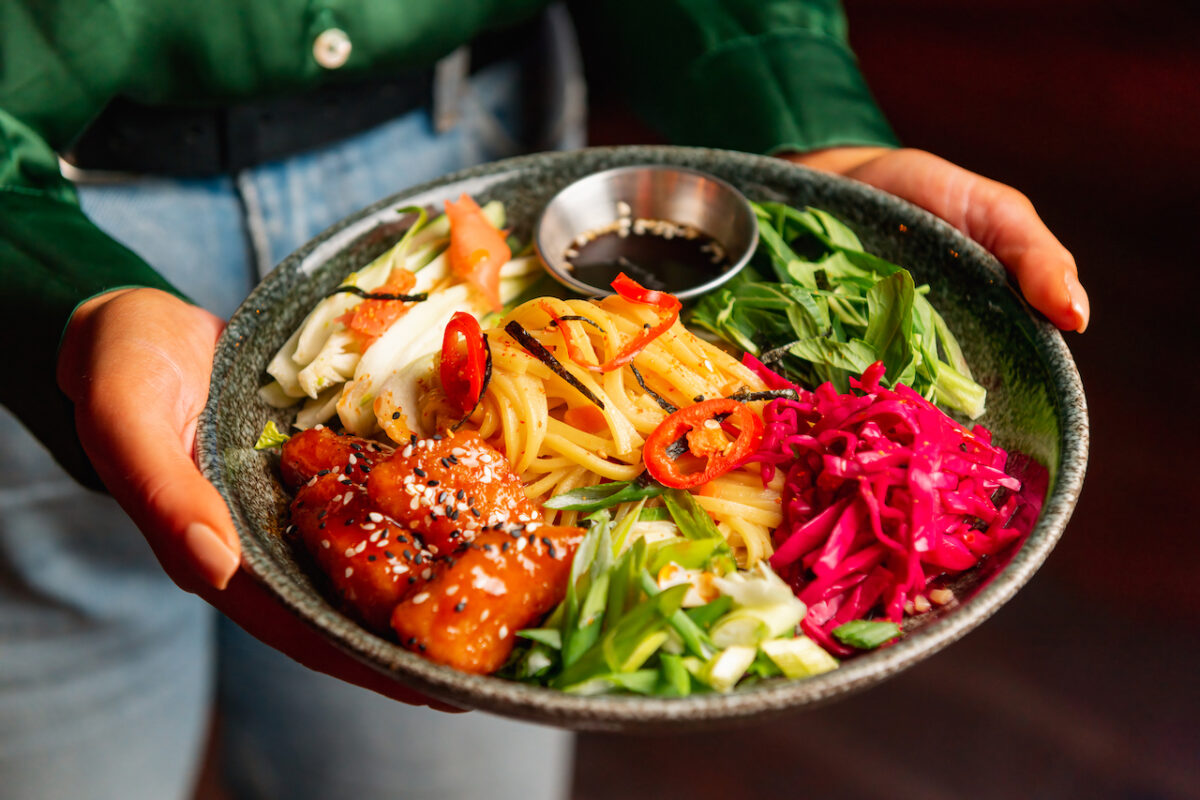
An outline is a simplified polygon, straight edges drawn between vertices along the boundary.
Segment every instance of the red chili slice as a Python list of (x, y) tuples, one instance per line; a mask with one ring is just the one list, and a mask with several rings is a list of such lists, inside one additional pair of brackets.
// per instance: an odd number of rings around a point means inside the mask
[(648, 289), (621, 272), (611, 285), (618, 295), (630, 302), (654, 306), (662, 315), (660, 321), (628, 342), (610, 359), (600, 364), (587, 363), (568, 331), (563, 325), (563, 320), (551, 310), (547, 304), (542, 304), (543, 309), (556, 321), (563, 333), (570, 359), (592, 371), (610, 372), (630, 363), (636, 355), (655, 339), (669, 329), (678, 319), (682, 303), (671, 294)]
[[(677, 411), (666, 418), (647, 438), (643, 454), (645, 465), (651, 476), (660, 483), (671, 488), (687, 489), (702, 485), (740, 466), (758, 449), (763, 436), (763, 424), (761, 418), (745, 405), (729, 398), (714, 398)], [(704, 468), (696, 472), (682, 473), (676, 456), (676, 452), (688, 452), (705, 462)], [(729, 442), (721, 434), (731, 426), (737, 429), (737, 438)], [(706, 425), (711, 420), (715, 426)]]
[(440, 377), (446, 396), (459, 412), (466, 414), (471, 412), (479, 401), (484, 385), (487, 361), (486, 347), (481, 327), (473, 315), (460, 311), (455, 313), (446, 327), (443, 339), (440, 369)]

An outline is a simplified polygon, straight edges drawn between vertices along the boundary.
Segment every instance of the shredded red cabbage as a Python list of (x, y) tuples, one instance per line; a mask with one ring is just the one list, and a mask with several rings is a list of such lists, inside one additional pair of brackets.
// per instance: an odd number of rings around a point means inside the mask
[(834, 627), (878, 613), (899, 624), (908, 602), (925, 593), (932, 579), (966, 570), (1020, 538), (1021, 528), (1012, 525), (1016, 515), (1037, 517), (1041, 500), (1020, 493), (1021, 482), (1005, 472), (1007, 452), (991, 443), (990, 431), (978, 425), (969, 431), (906, 385), (890, 389), (879, 384), (885, 370), (880, 362), (867, 369), (848, 394), (840, 394), (828, 383), (811, 392), (793, 386), (748, 354), (744, 361), (772, 388), (797, 388), (799, 400), (775, 399), (764, 408), (765, 433), (761, 448), (750, 461), (761, 463), (763, 482), (771, 481), (777, 469), (786, 473), (783, 522), (775, 533), (776, 551), (769, 562), (809, 607), (802, 630), (831, 652), (847, 656), (851, 651), (831, 636)]

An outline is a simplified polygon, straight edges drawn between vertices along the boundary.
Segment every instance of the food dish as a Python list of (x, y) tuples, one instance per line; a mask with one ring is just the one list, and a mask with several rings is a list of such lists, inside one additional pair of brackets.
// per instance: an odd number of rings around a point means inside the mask
[[(861, 188), (750, 156), (671, 149), (636, 149), (541, 157), (494, 166), (442, 188), (432, 186), (420, 202), (452, 196), (459, 189), (506, 199), (515, 219), (531, 220), (538, 200), (573, 176), (616, 164), (654, 159), (712, 170), (759, 199), (783, 199), (796, 204), (819, 202), (853, 221), (881, 252), (904, 261), (950, 296), (986, 295), (993, 308), (947, 308), (951, 323), (968, 332), (964, 346), (996, 387), (987, 420), (1010, 445), (1043, 459), (1054, 468), (1055, 483), (1038, 527), (1008, 566), (996, 563), (997, 576), (973, 598), (968, 595), (990, 576), (972, 575), (958, 591), (966, 600), (955, 610), (931, 615), (909, 637), (892, 648), (860, 658), (831, 675), (804, 682), (762, 686), (725, 697), (696, 697), (663, 706), (664, 701), (622, 698), (572, 698), (487, 679), (455, 675), (413, 663), (407, 653), (354, 629), (314, 595), (312, 584), (271, 529), (271, 512), (251, 495), (256, 481), (275, 498), (275, 513), (283, 499), (278, 487), (244, 449), (258, 432), (245, 433), (239, 446), (230, 439), (213, 460), (210, 439), (238, 428), (221, 415), (220, 395), (245, 392), (250, 371), (256, 384), (270, 345), (278, 348), (320, 291), (329, 291), (349, 265), (324, 264), (306, 283), (303, 252), (265, 282), (240, 315), (256, 333), (272, 332), (255, 345), (257, 364), (250, 362), (231, 372), (219, 361), (214, 376), (214, 397), (202, 427), (201, 462), (231, 500), (231, 492), (221, 468), (233, 459), (242, 463), (233, 511), (247, 541), (247, 562), (291, 605), (367, 659), (395, 670), (413, 685), (449, 700), (525, 716), (576, 725), (603, 725), (679, 719), (708, 720), (757, 714), (816, 700), (869, 683), (960, 635), (993, 609), (1030, 574), (1060, 532), (1082, 473), (1075, 459), (1085, 447), (1086, 428), (1078, 429), (1080, 419), (1063, 418), (1064, 401), (1083, 401), (1058, 334), (1038, 324), (998, 282), (998, 266), (919, 211), (892, 203)], [(315, 269), (325, 256), (354, 241), (353, 265), (362, 265), (381, 250), (376, 237), (362, 235), (375, 221), (397, 217), (388, 208), (326, 240), (307, 261)], [(297, 308), (273, 318), (261, 298), (272, 290), (300, 294)], [(979, 347), (980, 322), (990, 336), (1001, 335), (1024, 345), (1013, 353), (995, 354)], [(236, 362), (244, 355), (235, 316), (224, 351)], [(904, 250), (912, 245), (940, 245), (918, 258)], [(247, 533), (247, 510), (258, 520), (259, 533)], [(1033, 413), (1026, 419), (1008, 417), (1022, 404)], [(1057, 387), (1048, 375), (1059, 371), (1065, 385)], [(267, 417), (259, 408), (258, 428)], [(890, 227), (894, 241), (880, 234)], [(906, 235), (894, 236), (902, 224)]]

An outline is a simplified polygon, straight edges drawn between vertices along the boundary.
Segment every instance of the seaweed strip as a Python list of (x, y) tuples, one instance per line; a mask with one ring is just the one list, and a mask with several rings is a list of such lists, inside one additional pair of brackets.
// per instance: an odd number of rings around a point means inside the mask
[(601, 410), (605, 408), (604, 404), (598, 397), (563, 366), (559, 360), (522, 326), (517, 321), (513, 320), (506, 325), (505, 330), (528, 352), (547, 366), (557, 375), (569, 383)]

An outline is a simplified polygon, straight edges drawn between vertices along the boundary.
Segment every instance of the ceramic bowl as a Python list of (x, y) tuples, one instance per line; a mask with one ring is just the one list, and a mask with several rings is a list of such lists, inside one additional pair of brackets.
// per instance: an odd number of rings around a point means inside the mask
[[(993, 614), (1035, 573), (1064, 531), (1084, 478), (1088, 441), (1085, 399), (1078, 374), (1061, 334), (1023, 301), (993, 257), (948, 225), (912, 205), (861, 184), (800, 168), (775, 159), (715, 150), (665, 147), (627, 147), (532, 155), (473, 168), (396, 194), (335, 225), (286, 259), (252, 293), (233, 316), (217, 347), (208, 404), (200, 420), (197, 443), (199, 465), (227, 502), (241, 538), (244, 566), (284, 605), (354, 656), (405, 684), (455, 705), (568, 728), (641, 731), (725, 725), (825, 702), (878, 683), (951, 644)], [(828, 209), (856, 231), (868, 249), (909, 268), (956, 333), (978, 380), (988, 389), (988, 410), (982, 420), (1002, 447), (1031, 455), (1049, 469), (1049, 486), (1042, 512), (1026, 539), (1005, 559), (993, 559), (960, 579), (955, 586), (957, 601), (906, 622), (906, 636), (895, 645), (845, 661), (838, 670), (808, 679), (769, 681), (735, 692), (673, 699), (626, 696), (583, 697), (494, 678), (464, 674), (428, 661), (363, 629), (328, 601), (285, 536), (288, 498), (277, 474), (277, 456), (252, 449), (267, 419), (288, 425), (294, 412), (274, 410), (258, 398), (266, 364), (314, 304), (349, 272), (365, 265), (397, 240), (406, 221), (397, 208), (414, 205), (435, 206), (466, 191), (480, 201), (504, 200), (515, 235), (527, 241), (547, 201), (569, 183), (594, 172), (637, 164), (660, 164), (703, 171), (723, 179), (753, 200), (773, 200)]]

